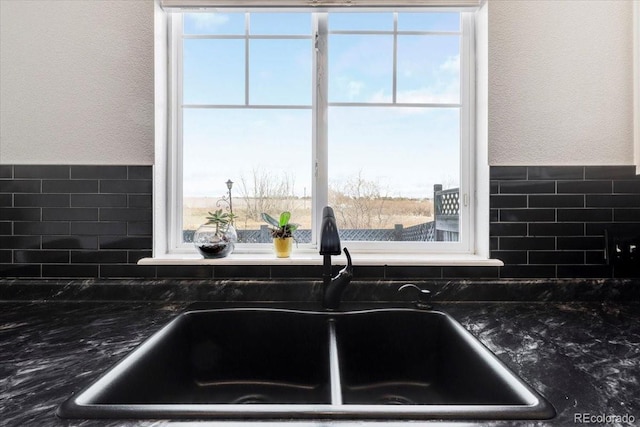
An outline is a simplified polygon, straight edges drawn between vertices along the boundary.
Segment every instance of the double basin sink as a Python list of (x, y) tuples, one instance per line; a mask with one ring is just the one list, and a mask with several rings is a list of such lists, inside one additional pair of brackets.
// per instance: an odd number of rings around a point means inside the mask
[(443, 312), (412, 309), (376, 309), (334, 312), (264, 308), (228, 308), (189, 311), (180, 315), (146, 341), (94, 383), (59, 406), (58, 415), (64, 418), (166, 418), (227, 419), (231, 418), (410, 419), (546, 419), (554, 416), (554, 409), (545, 399), (514, 374), (453, 318)]

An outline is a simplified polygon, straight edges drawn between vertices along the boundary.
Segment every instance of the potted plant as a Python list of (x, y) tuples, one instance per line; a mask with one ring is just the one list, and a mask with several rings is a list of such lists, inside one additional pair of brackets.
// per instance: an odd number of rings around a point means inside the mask
[(280, 213), (279, 221), (265, 212), (261, 214), (263, 220), (273, 227), (269, 230), (273, 239), (276, 256), (280, 258), (286, 258), (290, 256), (292, 248), (293, 237), (293, 233), (299, 226), (298, 224), (290, 223), (291, 213), (287, 211)]
[(234, 246), (237, 241), (237, 234), (232, 221), (237, 217), (233, 213), (225, 212), (221, 209), (212, 212), (208, 212), (207, 222), (196, 230), (193, 240), (194, 244), (204, 258), (220, 258), (225, 257), (234, 251)]

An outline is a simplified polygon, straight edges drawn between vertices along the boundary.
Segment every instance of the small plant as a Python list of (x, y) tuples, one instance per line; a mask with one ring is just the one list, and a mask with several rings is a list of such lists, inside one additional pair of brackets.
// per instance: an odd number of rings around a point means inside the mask
[(214, 212), (208, 212), (209, 215), (206, 217), (207, 221), (207, 225), (214, 224), (216, 227), (215, 235), (220, 235), (226, 233), (229, 228), (229, 226), (233, 224), (234, 219), (237, 218), (237, 215), (227, 212), (223, 212), (223, 209), (219, 209)]
[(285, 211), (280, 214), (279, 220), (277, 220), (265, 212), (261, 214), (262, 219), (273, 227), (269, 229), (273, 238), (284, 238), (293, 237), (293, 232), (296, 231), (300, 224), (295, 224), (289, 222), (291, 215), (290, 211)]

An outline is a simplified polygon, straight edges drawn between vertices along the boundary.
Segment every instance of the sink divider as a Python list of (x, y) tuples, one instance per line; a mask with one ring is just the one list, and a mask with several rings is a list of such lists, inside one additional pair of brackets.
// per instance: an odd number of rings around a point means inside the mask
[(336, 335), (335, 319), (331, 319), (328, 321), (329, 339), (329, 358), (330, 376), (331, 398), (331, 405), (342, 405), (342, 397), (340, 373), (339, 359)]

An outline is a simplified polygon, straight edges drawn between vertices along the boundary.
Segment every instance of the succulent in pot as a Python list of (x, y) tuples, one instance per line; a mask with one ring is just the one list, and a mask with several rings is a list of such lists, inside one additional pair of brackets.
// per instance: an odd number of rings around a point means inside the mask
[(280, 258), (286, 258), (290, 256), (292, 248), (292, 243), (294, 239), (293, 234), (300, 224), (290, 223), (291, 213), (288, 211), (283, 211), (280, 215), (278, 220), (266, 213), (261, 214), (263, 220), (271, 226), (270, 231), (273, 239), (276, 256)]
[(220, 258), (225, 257), (233, 252), (235, 244), (237, 241), (237, 233), (233, 225), (233, 220), (237, 217), (233, 213), (225, 212), (221, 209), (214, 212), (208, 212), (207, 222), (198, 228), (194, 234), (193, 243), (204, 258)]

